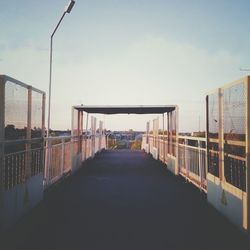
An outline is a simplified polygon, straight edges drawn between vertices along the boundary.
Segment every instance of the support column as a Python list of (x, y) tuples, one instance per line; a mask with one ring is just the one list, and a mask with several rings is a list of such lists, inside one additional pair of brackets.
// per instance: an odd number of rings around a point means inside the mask
[(82, 152), (82, 129), (83, 125), (82, 121), (83, 117), (83, 112), (79, 110), (78, 109), (77, 115), (78, 113), (77, 120), (77, 134), (78, 148), (77, 152), (78, 154)]
[(170, 129), (169, 127), (170, 131), (169, 135), (170, 133), (170, 138), (169, 142), (170, 146), (170, 151), (169, 152), (172, 156), (173, 154), (173, 136), (172, 131), (173, 127), (172, 124), (173, 126), (172, 112), (170, 112)]
[[(71, 114), (71, 135), (73, 138), (74, 134), (74, 107), (72, 107)], [(47, 129), (48, 131), (48, 128)]]
[(219, 88), (218, 93), (219, 111), (219, 146), (219, 177), (222, 182), (224, 178), (224, 142), (223, 125), (223, 103), (222, 90), (223, 89)]
[(176, 106), (175, 111), (175, 122), (176, 138), (176, 148), (175, 146), (176, 154), (176, 170), (177, 168), (176, 172), (177, 170), (176, 174), (178, 174), (180, 172), (179, 167), (179, 159), (178, 161), (179, 157), (179, 111), (178, 106)]
[(206, 99), (206, 134), (205, 132), (206, 138), (206, 163), (205, 170), (206, 178), (207, 180), (208, 167), (209, 161), (208, 163), (209, 151), (209, 111), (208, 107), (209, 103), (209, 97), (207, 94)]
[(86, 123), (85, 138), (85, 161), (87, 157), (87, 141), (88, 137), (87, 133), (88, 127), (88, 121), (89, 113), (87, 113)]
[(45, 136), (45, 110), (46, 96), (44, 93), (42, 96), (42, 138), (46, 137)]
[(42, 152), (42, 156), (46, 155), (44, 156), (46, 157), (42, 157), (41, 162), (41, 163), (43, 167), (43, 175), (44, 181), (46, 176), (45, 170), (46, 170), (45, 164), (47, 155), (46, 154), (46, 146), (44, 141), (45, 135), (45, 108), (46, 98), (44, 93), (42, 96), (42, 140), (41, 144)]

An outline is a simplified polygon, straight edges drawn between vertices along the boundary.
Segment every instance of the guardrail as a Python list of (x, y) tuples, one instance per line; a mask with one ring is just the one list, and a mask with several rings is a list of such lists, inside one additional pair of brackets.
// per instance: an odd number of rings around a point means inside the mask
[(82, 162), (92, 157), (98, 152), (107, 147), (106, 146), (105, 135), (98, 135), (93, 138), (92, 136), (79, 136), (57, 137), (51, 137), (45, 139), (45, 173), (44, 184), (45, 188), (51, 185), (72, 171), (73, 171), (81, 166)]
[(19, 184), (25, 183), (27, 179), (40, 173), (43, 172), (44, 162), (44, 157), (43, 139), (31, 139), (29, 140), (25, 140), (7, 141), (1, 142), (1, 146), (3, 149), (3, 153), (1, 157), (2, 171), (2, 176), (1, 181), (3, 190), (8, 190)]
[(94, 157), (96, 153), (106, 147), (105, 135), (98, 135), (85, 137), (81, 136), (75, 137), (55, 137), (25, 140), (16, 140), (0, 142), (0, 218), (0, 231), (5, 229), (12, 225), (19, 218), (36, 205), (43, 199), (44, 190), (65, 176), (77, 170), (81, 165), (83, 161), (91, 157)]
[[(207, 167), (207, 151), (206, 138), (202, 137), (182, 136), (178, 136), (178, 143), (176, 146), (175, 140), (169, 141), (167, 135), (159, 135), (157, 138), (150, 134), (147, 139), (146, 135), (143, 136), (142, 147), (147, 153), (151, 153), (154, 158), (158, 159), (168, 165), (169, 163), (169, 158), (175, 157), (177, 160), (178, 173), (204, 191), (207, 192), (207, 172), (217, 176), (219, 175), (219, 154), (218, 147), (213, 149), (214, 150), (209, 149), (208, 161), (211, 163)], [(225, 181), (235, 187), (245, 191), (246, 189), (246, 158), (239, 155), (242, 151), (236, 150), (231, 153), (225, 153), (224, 157)], [(224, 140), (224, 145), (227, 145), (227, 147), (245, 147), (245, 142), (237, 141)], [(218, 139), (210, 139), (210, 143), (218, 144)]]
[(181, 175), (185, 178), (203, 191), (207, 192), (207, 183), (206, 178), (207, 172), (206, 149), (206, 138), (195, 137), (187, 136), (178, 136), (178, 143), (176, 146), (176, 137), (172, 141), (168, 140), (168, 135), (162, 135), (155, 137), (152, 135), (148, 135), (148, 139), (144, 134), (142, 144), (142, 148), (147, 152), (152, 154), (154, 158), (159, 160), (168, 165), (171, 159), (176, 159), (178, 169), (177, 174)]
[[(6, 152), (1, 157), (1, 163), (3, 167), (1, 182), (3, 190), (8, 190), (19, 184), (23, 184), (31, 177), (39, 174), (44, 173), (44, 188), (46, 188), (64, 176), (71, 172), (73, 167), (78, 168), (82, 161), (94, 156), (98, 152), (106, 147), (105, 135), (99, 136), (97, 135), (94, 139), (90, 136), (86, 137), (74, 137), (70, 136), (62, 137), (53, 137), (42, 139), (21, 140), (13, 141), (5, 141), (2, 145)], [(78, 157), (80, 161), (74, 162), (74, 158)], [(20, 148), (23, 150), (15, 151)]]
[(207, 183), (206, 178), (207, 172), (206, 149), (206, 138), (195, 137), (183, 136), (179, 136), (178, 151), (178, 161), (179, 173), (189, 181), (207, 193)]

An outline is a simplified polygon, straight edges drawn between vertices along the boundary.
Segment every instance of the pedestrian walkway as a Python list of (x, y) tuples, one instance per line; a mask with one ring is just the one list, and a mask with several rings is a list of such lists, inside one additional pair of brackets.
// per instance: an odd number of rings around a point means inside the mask
[(55, 187), (47, 193), (43, 202), (32, 213), (27, 216), (9, 233), (9, 237), (5, 237), (3, 250), (9, 249), (11, 245), (13, 249), (52, 250), (62, 249), (103, 250), (164, 250), (187, 249), (198, 250), (235, 249), (241, 250), (250, 249), (250, 243), (244, 234), (237, 229), (208, 205), (204, 194), (181, 178), (177, 178), (167, 171), (166, 167), (145, 153), (138, 151), (119, 150), (102, 152), (95, 159), (85, 162), (82, 168), (77, 173)]

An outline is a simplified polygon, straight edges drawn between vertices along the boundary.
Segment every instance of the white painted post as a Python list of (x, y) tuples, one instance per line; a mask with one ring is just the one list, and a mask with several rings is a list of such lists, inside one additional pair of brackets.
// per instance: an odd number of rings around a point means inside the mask
[(45, 188), (48, 184), (49, 178), (48, 180), (49, 172), (49, 142), (48, 137), (45, 143), (45, 158), (44, 173), (44, 186)]
[(184, 162), (186, 170), (186, 180), (188, 179), (189, 173), (189, 168), (187, 162), (188, 164), (188, 159), (187, 159), (189, 154), (188, 150), (186, 146), (188, 145), (188, 140), (186, 139), (184, 139)]
[(176, 163), (177, 173), (175, 174), (179, 174), (180, 171), (179, 166), (179, 159), (178, 161), (179, 157), (179, 110), (178, 106), (176, 106), (175, 113), (176, 113), (175, 117), (176, 131), (176, 148), (175, 146), (176, 150)]
[(205, 132), (206, 136), (206, 159), (205, 164), (206, 164), (205, 168), (206, 174), (206, 182), (207, 180), (208, 170), (209, 162), (209, 158), (208, 160), (209, 156), (209, 97), (207, 94), (206, 99), (206, 109), (205, 107), (206, 111), (206, 134)]
[(85, 161), (87, 158), (87, 141), (88, 137), (87, 133), (88, 127), (88, 121), (89, 113), (87, 113), (86, 123), (85, 138)]
[(173, 126), (172, 112), (170, 112), (170, 154), (173, 155), (173, 133), (172, 132), (173, 128), (172, 124)]
[(202, 172), (201, 165), (202, 165), (201, 158), (201, 151), (202, 153), (201, 148), (201, 142), (202, 141), (198, 140), (198, 154), (199, 168), (199, 172), (200, 176), (199, 174), (200, 184), (200, 191), (202, 187), (202, 178), (203, 180), (202, 176)]

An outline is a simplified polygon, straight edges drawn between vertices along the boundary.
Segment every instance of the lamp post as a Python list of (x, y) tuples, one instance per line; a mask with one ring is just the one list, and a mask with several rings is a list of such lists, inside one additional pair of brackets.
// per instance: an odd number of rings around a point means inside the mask
[(53, 37), (58, 28), (64, 17), (66, 13), (70, 13), (75, 3), (75, 1), (74, 0), (70, 0), (70, 1), (66, 7), (65, 8), (63, 14), (60, 19), (51, 35), (50, 40), (50, 64), (49, 81), (49, 95), (48, 112), (48, 122), (47, 133), (47, 137), (49, 137), (50, 125), (50, 118), (51, 100), (51, 91), (52, 73), (52, 59), (53, 41)]

